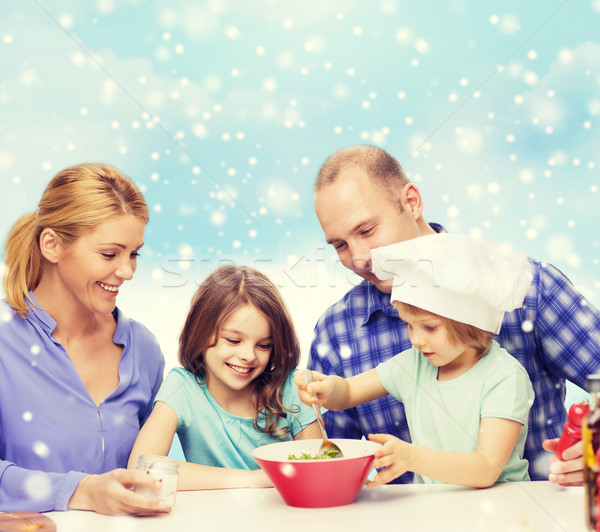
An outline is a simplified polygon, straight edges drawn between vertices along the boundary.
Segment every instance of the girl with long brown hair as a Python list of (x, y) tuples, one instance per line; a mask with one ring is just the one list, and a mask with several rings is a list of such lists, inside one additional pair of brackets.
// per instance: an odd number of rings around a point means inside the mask
[(180, 467), (178, 490), (269, 486), (270, 482), (252, 457), (252, 451), (258, 446), (276, 441), (320, 437), (313, 411), (298, 399), (292, 375), (299, 362), (300, 350), (290, 317), (278, 290), (268, 278), (257, 270), (247, 267), (223, 266), (214, 271), (197, 290), (180, 337), (179, 360), (183, 367), (171, 370), (157, 396), (153, 412), (137, 439), (129, 461), (129, 467), (135, 467), (140, 454), (167, 455), (175, 433), (179, 437), (186, 460)]

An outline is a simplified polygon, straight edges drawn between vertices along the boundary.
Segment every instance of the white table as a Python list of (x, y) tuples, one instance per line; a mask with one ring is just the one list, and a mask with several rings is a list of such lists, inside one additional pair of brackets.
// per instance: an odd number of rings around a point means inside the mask
[(574, 532), (585, 531), (583, 488), (562, 488), (547, 482), (502, 483), (487, 489), (473, 489), (444, 485), (389, 485), (371, 489), (363, 488), (355, 503), (346, 506), (320, 509), (295, 508), (287, 506), (274, 488), (178, 492), (175, 508), (170, 515), (158, 517), (102, 516), (91, 512), (75, 511), (49, 513), (59, 532), (209, 532), (294, 531), (315, 532), (324, 531), (324, 523), (333, 526), (330, 532), (373, 531), (431, 531), (542, 532), (563, 531)]

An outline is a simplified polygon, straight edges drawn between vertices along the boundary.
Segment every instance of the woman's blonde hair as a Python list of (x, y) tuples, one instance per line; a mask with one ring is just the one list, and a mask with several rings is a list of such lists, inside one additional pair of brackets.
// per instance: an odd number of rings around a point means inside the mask
[(50, 228), (54, 230), (62, 246), (68, 246), (89, 230), (116, 216), (130, 214), (147, 224), (149, 218), (147, 205), (143, 196), (131, 180), (115, 167), (98, 163), (87, 163), (73, 166), (58, 172), (49, 182), (35, 211), (20, 218), (13, 226), (7, 238), (5, 246), (5, 269), (3, 282), (6, 300), (20, 316), (24, 317), (33, 304), (28, 292), (38, 287), (43, 271), (44, 260), (39, 247), (39, 237), (44, 229)]

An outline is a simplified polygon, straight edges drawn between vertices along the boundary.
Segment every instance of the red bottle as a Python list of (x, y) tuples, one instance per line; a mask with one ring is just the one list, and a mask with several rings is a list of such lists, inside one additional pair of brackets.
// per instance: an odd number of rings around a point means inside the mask
[(583, 418), (589, 412), (589, 404), (586, 400), (585, 402), (575, 403), (571, 405), (568, 415), (568, 419), (564, 426), (564, 431), (555, 449), (555, 455), (559, 460), (563, 461), (562, 453), (581, 439)]

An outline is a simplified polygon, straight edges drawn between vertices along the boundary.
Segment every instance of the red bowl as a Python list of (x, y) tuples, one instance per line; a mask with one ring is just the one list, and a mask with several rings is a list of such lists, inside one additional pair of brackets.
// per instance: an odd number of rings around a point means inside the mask
[(355, 499), (371, 471), (375, 451), (382, 445), (366, 440), (342, 439), (333, 439), (343, 453), (344, 458), (298, 460), (288, 459), (289, 455), (299, 456), (303, 453), (317, 455), (322, 439), (303, 440), (280, 442), (263, 446), (254, 450), (253, 455), (260, 466), (266, 473), (286, 503), (294, 507), (317, 508), (339, 506), (352, 503)]

